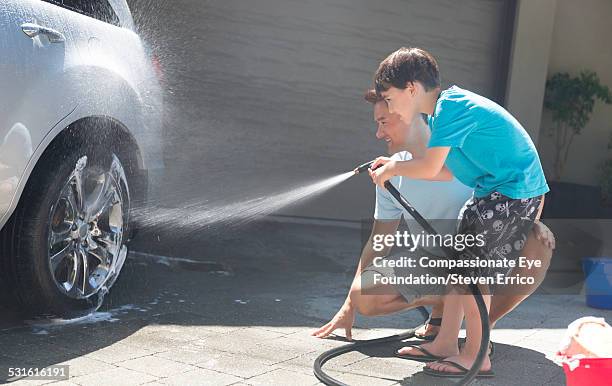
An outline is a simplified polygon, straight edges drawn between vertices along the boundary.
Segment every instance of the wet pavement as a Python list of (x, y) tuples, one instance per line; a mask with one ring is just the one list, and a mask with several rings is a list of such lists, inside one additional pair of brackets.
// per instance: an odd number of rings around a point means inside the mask
[[(0, 382), (6, 382), (8, 367), (45, 367), (53, 365), (69, 365), (69, 381), (17, 380), (15, 384), (100, 385), (114, 384), (239, 385), (313, 385), (319, 383), (312, 373), (312, 363), (320, 352), (345, 343), (340, 339), (319, 340), (308, 336), (313, 329), (328, 321), (343, 301), (361, 248), (361, 229), (357, 226), (333, 226), (265, 221), (240, 229), (209, 229), (195, 239), (153, 232), (140, 234), (136, 239), (122, 275), (98, 312), (87, 319), (64, 323), (44, 321), (26, 321), (3, 309), (0, 324)], [(492, 336), (497, 345), (493, 362), (496, 378), (474, 384), (513, 385), (517, 384), (550, 385), (564, 384), (563, 371), (551, 359), (568, 324), (582, 315), (600, 315), (612, 321), (612, 312), (587, 308), (579, 295), (534, 295), (499, 323)], [(326, 367), (332, 375), (351, 385), (441, 385), (453, 383), (423, 375), (421, 364), (392, 357), (399, 343), (354, 352), (330, 361)], [(387, 317), (358, 318), (354, 339), (367, 339), (396, 333), (419, 324), (421, 316), (413, 310)]]

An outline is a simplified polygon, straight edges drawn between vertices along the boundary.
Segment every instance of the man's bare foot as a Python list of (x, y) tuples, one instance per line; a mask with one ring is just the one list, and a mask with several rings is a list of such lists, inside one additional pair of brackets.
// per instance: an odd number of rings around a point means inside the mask
[[(444, 360), (456, 363), (469, 370), (474, 363), (476, 356), (472, 355), (463, 352), (458, 355), (456, 355), (444, 358)], [(463, 371), (449, 364), (436, 362), (431, 362), (425, 366), (433, 370), (450, 373), (458, 373)], [(487, 355), (479, 371), (487, 371), (491, 370), (491, 364), (490, 359)]]
[[(456, 340), (453, 347), (452, 343), (450, 344), (443, 344), (439, 342), (433, 341), (418, 345), (433, 355), (444, 358), (450, 356), (458, 355), (459, 351)], [(414, 347), (410, 346), (406, 346), (398, 350), (396, 354), (403, 355), (420, 356), (424, 356), (424, 352)]]
[(438, 334), (439, 330), (440, 330), (440, 326), (433, 325), (429, 323), (426, 323), (426, 324), (422, 326), (418, 329), (415, 332), (415, 336), (419, 338), (428, 337), (432, 337)]

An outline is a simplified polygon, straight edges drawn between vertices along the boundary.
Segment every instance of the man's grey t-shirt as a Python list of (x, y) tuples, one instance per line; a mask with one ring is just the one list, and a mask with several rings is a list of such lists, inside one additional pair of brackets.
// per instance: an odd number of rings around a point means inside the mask
[[(435, 225), (444, 229), (435, 229), (442, 234), (447, 233), (453, 234), (456, 227), (456, 221), (460, 211), (464, 204), (472, 195), (473, 189), (463, 184), (454, 178), (450, 181), (435, 181), (412, 179), (406, 177), (396, 176), (389, 180), (423, 217), (428, 220), (451, 220), (449, 221), (434, 221)], [(422, 229), (388, 191), (377, 186), (376, 191), (375, 220), (384, 221), (400, 219), (403, 215), (409, 224), (411, 233), (420, 233)], [(411, 153), (403, 151), (393, 155), (391, 159), (404, 161), (412, 159)]]

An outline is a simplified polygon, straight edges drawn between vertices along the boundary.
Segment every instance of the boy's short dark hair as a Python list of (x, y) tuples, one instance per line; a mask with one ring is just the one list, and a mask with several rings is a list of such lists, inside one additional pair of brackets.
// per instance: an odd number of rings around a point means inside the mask
[(379, 102), (383, 102), (384, 98), (378, 93), (373, 89), (368, 89), (364, 95), (364, 99), (368, 102), (372, 104), (375, 104)]
[(381, 62), (374, 76), (375, 87), (378, 94), (389, 89), (391, 87), (402, 89), (406, 88), (408, 82), (420, 82), (427, 92), (440, 86), (440, 81), (439, 68), (436, 60), (430, 53), (422, 49), (413, 47), (409, 48), (403, 47), (391, 54)]

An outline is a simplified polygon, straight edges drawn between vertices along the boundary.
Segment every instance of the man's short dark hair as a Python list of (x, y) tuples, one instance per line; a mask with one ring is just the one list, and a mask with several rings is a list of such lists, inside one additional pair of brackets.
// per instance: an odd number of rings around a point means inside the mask
[(364, 99), (368, 102), (372, 104), (375, 104), (379, 102), (383, 102), (384, 98), (378, 93), (373, 89), (368, 89), (364, 95)]
[(375, 88), (378, 94), (392, 87), (400, 89), (405, 89), (408, 82), (420, 82), (427, 92), (440, 86), (440, 78), (438, 65), (434, 57), (429, 53), (423, 49), (411, 47), (411, 48), (402, 47), (391, 54), (381, 62), (374, 76)]

